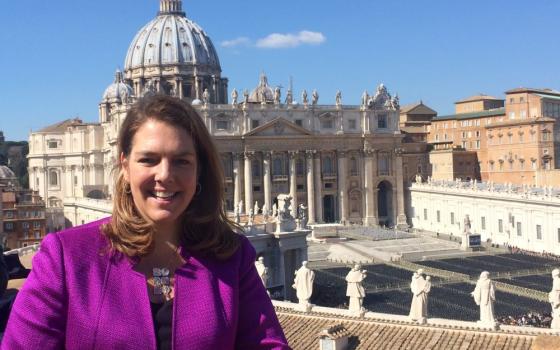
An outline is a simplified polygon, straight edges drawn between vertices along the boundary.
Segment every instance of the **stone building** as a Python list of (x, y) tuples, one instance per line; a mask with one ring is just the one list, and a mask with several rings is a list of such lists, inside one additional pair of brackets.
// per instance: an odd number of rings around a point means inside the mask
[(465, 216), (469, 216), (473, 233), (480, 233), (482, 240), (502, 245), (506, 244), (531, 251), (544, 252), (560, 255), (560, 191), (551, 187), (536, 188), (528, 185), (521, 185), (485, 183), (453, 181), (432, 181), (422, 183), (413, 183), (410, 188), (412, 220), (414, 228), (424, 230), (461, 236), (463, 231), (463, 223)]
[[(451, 148), (459, 147), (467, 151), (476, 152), (477, 160), (475, 165), (478, 180), (500, 182), (511, 182), (519, 184), (533, 184), (546, 185), (538, 180), (546, 178), (537, 174), (555, 168), (555, 152), (560, 136), (557, 131), (560, 105), (560, 92), (549, 90), (519, 88), (506, 91), (506, 101), (485, 95), (474, 96), (456, 103), (456, 113), (448, 116), (439, 116), (433, 119), (429, 131), (428, 141), (434, 145), (450, 143)], [(465, 179), (461, 174), (454, 174), (450, 179), (458, 177)], [(450, 164), (435, 165), (443, 169)], [(441, 177), (437, 173), (434, 169), (434, 176)]]
[(0, 226), (0, 239), (4, 247), (8, 247), (12, 249), (24, 247), (37, 243), (45, 236), (46, 232), (45, 204), (36, 191), (21, 188), (18, 183), (15, 175), (10, 169), (5, 166), (0, 166)]
[(225, 173), (227, 209), (231, 211), (242, 202), (245, 209), (253, 208), (255, 201), (271, 210), (279, 193), (288, 193), (294, 198), (293, 209), (303, 202), (308, 207), (310, 223), (340, 222), (373, 225), (406, 225), (403, 182), (411, 180), (426, 162), (425, 147), (413, 140), (405, 145), (399, 130), (399, 100), (391, 95), (382, 83), (370, 94), (366, 92), (358, 104), (342, 104), (342, 93), (337, 94), (333, 105), (320, 104), (317, 90), (302, 92), (300, 104), (295, 102), (294, 91), (288, 90), (283, 98), (281, 88), (270, 85), (266, 76), (262, 73), (258, 84), (251, 92), (231, 90), (231, 104), (227, 101), (227, 79), (222, 77), (220, 63), (210, 39), (200, 27), (186, 17), (179, 0), (161, 0), (159, 15), (137, 33), (129, 48), (123, 72), (118, 71), (113, 82), (106, 90), (99, 105), (99, 123), (84, 123), (78, 119), (70, 119), (30, 134), (29, 170), (31, 187), (45, 198), (49, 207), (63, 209), (67, 220), (74, 225), (95, 217), (98, 206), (108, 208), (112, 193), (113, 168), (117, 159), (116, 140), (120, 126), (131, 104), (139, 97), (155, 93), (162, 93), (184, 98), (198, 110), (215, 139), (222, 156)]

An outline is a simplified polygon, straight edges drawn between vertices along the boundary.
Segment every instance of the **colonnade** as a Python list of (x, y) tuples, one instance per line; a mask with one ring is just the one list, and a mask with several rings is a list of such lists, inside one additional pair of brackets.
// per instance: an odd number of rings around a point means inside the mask
[[(233, 206), (243, 202), (244, 214), (252, 208), (258, 196), (261, 209), (265, 205), (271, 211), (273, 204), (273, 194), (277, 195), (274, 185), (281, 184), (292, 197), (292, 215), (296, 216), (298, 204), (305, 203), (308, 209), (308, 223), (313, 224), (328, 221), (325, 215), (324, 196), (331, 194), (336, 201), (334, 207), (335, 213), (333, 221), (345, 224), (351, 222), (360, 222), (367, 226), (375, 226), (379, 224), (378, 203), (378, 186), (383, 180), (391, 185), (391, 206), (390, 221), (394, 224), (405, 224), (402, 166), (402, 156), (400, 152), (383, 152), (388, 155), (392, 166), (385, 172), (378, 172), (378, 155), (381, 151), (374, 149), (337, 151), (305, 150), (267, 151), (256, 151), (250, 150), (240, 153), (223, 154), (232, 164), (231, 172), (233, 187)], [(282, 174), (273, 173), (274, 161), (278, 156), (282, 162)], [(350, 209), (351, 201), (348, 194), (353, 191), (362, 195), (356, 195), (359, 202)], [(332, 164), (332, 172), (326, 172), (324, 167), (325, 157), (331, 157)], [(259, 162), (259, 175), (253, 174), (253, 162), (256, 158)], [(262, 186), (262, 194), (254, 191), (254, 186)], [(300, 195), (298, 199), (298, 184)]]

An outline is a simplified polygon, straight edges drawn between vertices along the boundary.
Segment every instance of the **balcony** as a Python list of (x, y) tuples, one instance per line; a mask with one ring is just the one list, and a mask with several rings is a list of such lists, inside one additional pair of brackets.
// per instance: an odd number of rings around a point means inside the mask
[(288, 180), (288, 175), (273, 175), (272, 179), (274, 183), (275, 182), (287, 182)]
[(323, 172), (322, 174), (322, 178), (325, 180), (333, 180), (337, 178), (337, 177), (336, 173), (329, 173)]

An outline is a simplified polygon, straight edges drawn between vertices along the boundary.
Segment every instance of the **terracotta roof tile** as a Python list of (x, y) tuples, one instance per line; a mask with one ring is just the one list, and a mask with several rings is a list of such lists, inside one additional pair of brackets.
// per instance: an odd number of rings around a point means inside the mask
[(322, 314), (304, 314), (277, 307), (278, 316), (290, 345), (296, 350), (315, 349), (319, 348), (319, 336), (323, 330), (334, 324), (339, 324), (343, 326), (349, 335), (349, 349), (375, 349), (394, 350), (401, 349), (468, 350), (498, 349), (516, 350), (530, 350), (534, 339), (537, 335), (523, 334), (515, 334), (505, 331), (485, 331), (478, 329), (456, 329), (437, 327), (432, 325), (394, 324), (381, 322), (374, 320)]

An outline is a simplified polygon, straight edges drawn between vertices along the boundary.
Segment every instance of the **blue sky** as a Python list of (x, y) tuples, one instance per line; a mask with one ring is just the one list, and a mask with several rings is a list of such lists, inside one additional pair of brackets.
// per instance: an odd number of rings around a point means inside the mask
[[(202, 26), (212, 39), (218, 51), (224, 76), (228, 77), (230, 89), (254, 88), (261, 70), (267, 73), (270, 84), (287, 87), (292, 75), (295, 93), (298, 98), (302, 89), (318, 89), (321, 103), (334, 103), (335, 91), (342, 90), (344, 104), (358, 104), (363, 90), (374, 91), (378, 83), (384, 83), (392, 94), (398, 93), (403, 104), (422, 100), (441, 115), (453, 112), (453, 101), (475, 94), (484, 93), (502, 97), (505, 90), (521, 86), (560, 88), (558, 17), (560, 1), (552, 0), (520, 1), (479, 0), (461, 1), (437, 0), (384, 1), (370, 0), (275, 1), (187, 1), (182, 2), (187, 16)], [(159, 0), (54, 0), (4, 1), (0, 13), (0, 65), (3, 69), (0, 79), (0, 129), (10, 141), (26, 139), (29, 132), (77, 115), (86, 121), (97, 121), (97, 106), (106, 87), (112, 82), (115, 70), (123, 65), (127, 49), (136, 32), (156, 15)]]

